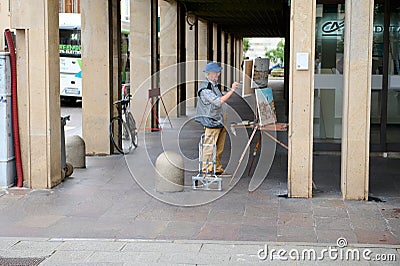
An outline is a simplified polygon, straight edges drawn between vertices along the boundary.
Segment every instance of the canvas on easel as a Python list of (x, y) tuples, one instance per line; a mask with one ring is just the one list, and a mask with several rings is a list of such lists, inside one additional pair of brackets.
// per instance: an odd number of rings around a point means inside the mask
[(259, 58), (254, 59), (252, 73), (251, 78), (252, 76), (252, 79), (251, 84), (252, 84), (254, 88), (264, 88), (268, 86), (269, 63), (269, 58), (263, 58), (259, 57)]
[(255, 90), (256, 98), (258, 121), (259, 126), (261, 127), (266, 125), (273, 124), (277, 122), (274, 102), (272, 90), (272, 88), (260, 88)]
[(254, 92), (252, 84), (252, 78), (253, 64), (253, 60), (244, 60), (243, 65), (243, 81), (242, 90), (242, 97), (245, 97), (253, 94)]

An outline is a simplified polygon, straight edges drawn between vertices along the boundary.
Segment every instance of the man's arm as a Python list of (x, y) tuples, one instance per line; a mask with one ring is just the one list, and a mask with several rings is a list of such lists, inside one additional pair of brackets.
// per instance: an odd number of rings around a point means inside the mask
[(226, 103), (230, 97), (231, 97), (235, 90), (239, 85), (239, 83), (238, 82), (234, 82), (232, 85), (231, 89), (224, 95), (220, 97), (220, 100), (221, 104)]

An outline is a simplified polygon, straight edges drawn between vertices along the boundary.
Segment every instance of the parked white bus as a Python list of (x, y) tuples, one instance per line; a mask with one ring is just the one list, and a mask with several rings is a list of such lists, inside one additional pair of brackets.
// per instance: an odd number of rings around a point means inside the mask
[[(59, 13), (59, 35), (60, 43), (59, 47), (60, 57), (60, 96), (65, 99), (70, 101), (74, 101), (82, 98), (82, 72), (81, 49), (81, 15), (77, 13)], [(129, 44), (129, 24), (125, 20), (121, 24), (121, 38), (122, 70), (122, 83), (126, 83), (129, 75), (125, 74), (129, 67), (129, 54), (128, 50)]]
[(60, 43), (59, 47), (60, 55), (60, 93), (61, 97), (67, 97), (71, 100), (81, 99), (82, 95), (82, 73), (81, 50), (81, 18), (80, 14), (72, 13), (59, 13), (59, 35)]

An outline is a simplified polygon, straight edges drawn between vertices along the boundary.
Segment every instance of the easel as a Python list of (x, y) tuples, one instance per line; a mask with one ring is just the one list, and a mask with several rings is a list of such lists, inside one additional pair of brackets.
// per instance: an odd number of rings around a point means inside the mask
[[(168, 112), (165, 105), (161, 95), (160, 92), (160, 88), (154, 88), (148, 90), (148, 100), (145, 107), (138, 129), (139, 130), (161, 130), (161, 124), (158, 117), (155, 106), (158, 102), (160, 99), (167, 117), (171, 128), (173, 128), (171, 121), (169, 117)], [(154, 128), (141, 128), (144, 118), (149, 102), (151, 102), (151, 109), (154, 116), (156, 120), (158, 127)], [(155, 102), (154, 103), (154, 98), (157, 98)]]
[[(288, 123), (280, 123), (265, 125), (259, 125), (257, 119), (258, 121), (258, 116), (256, 111), (255, 119), (255, 123), (248, 125), (231, 125), (231, 128), (253, 128), (252, 133), (244, 149), (238, 162), (238, 165), (232, 175), (229, 185), (231, 184), (239, 168), (247, 150), (248, 150), (257, 130), (264, 134), (287, 150), (288, 150), (288, 146), (283, 143), (276, 138), (271, 134), (267, 131), (287, 131), (288, 127)], [(253, 151), (253, 158), (250, 167), (248, 174), (251, 170), (255, 155), (258, 151), (261, 140), (261, 135)], [(316, 184), (312, 180), (313, 189), (317, 189)]]

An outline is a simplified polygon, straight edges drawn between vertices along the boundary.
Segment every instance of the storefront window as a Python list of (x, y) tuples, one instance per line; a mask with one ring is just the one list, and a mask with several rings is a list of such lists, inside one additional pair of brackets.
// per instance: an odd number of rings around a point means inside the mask
[(341, 143), (342, 119), (342, 98), (343, 76), (344, 29), (345, 4), (318, 4), (316, 14), (315, 68), (314, 95), (314, 141), (319, 142)]
[[(396, 143), (400, 143), (400, 3), (397, 1), (383, 2), (385, 1), (376, 1), (375, 7), (374, 18), (373, 48), (372, 65), (371, 105), (371, 144), (380, 144), (386, 151), (385, 144)], [(390, 5), (386, 17), (388, 21), (388, 43), (384, 41), (385, 31), (385, 4)], [(386, 115), (381, 111), (386, 105)], [(387, 66), (387, 74), (383, 70)], [(387, 80), (387, 87), (385, 84), (384, 80)], [(388, 55), (384, 56), (387, 50)]]
[(370, 136), (370, 142), (373, 144), (379, 144), (381, 136), (381, 118), (382, 90), (382, 86), (384, 59), (384, 3), (379, 3), (374, 5), (373, 41), (372, 64), (372, 74), (371, 97)]
[(389, 77), (388, 104), (387, 102), (388, 107), (387, 122), (388, 120), (387, 133), (387, 143), (400, 143), (400, 5), (399, 1), (391, 1), (391, 8), (389, 34)]

